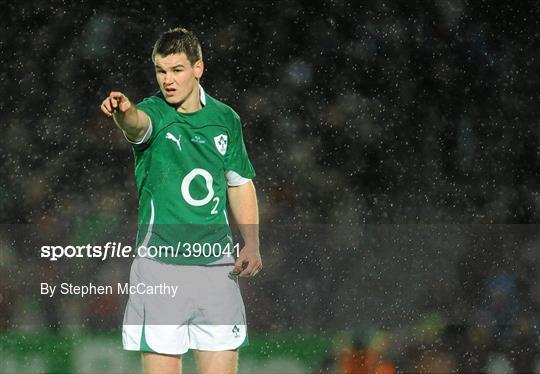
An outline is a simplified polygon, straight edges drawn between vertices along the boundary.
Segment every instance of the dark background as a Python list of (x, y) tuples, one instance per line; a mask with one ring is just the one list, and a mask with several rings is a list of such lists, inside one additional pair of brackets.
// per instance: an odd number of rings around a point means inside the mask
[[(156, 2), (134, 1), (107, 3), (38, 1), (2, 4), (1, 49), (1, 115), (0, 222), (7, 224), (63, 225), (69, 223), (103, 222), (134, 227), (137, 203), (130, 148), (110, 119), (102, 115), (98, 107), (111, 90), (120, 90), (137, 102), (157, 91), (150, 54), (154, 42), (163, 31), (180, 25), (192, 29), (201, 39), (206, 70), (201, 83), (208, 93), (233, 107), (243, 119), (245, 141), (256, 172), (262, 225), (318, 224), (355, 233), (365, 224), (483, 224), (505, 224), (504, 229), (470, 230), (463, 236), (468, 244), (449, 266), (454, 270), (451, 290), (429, 284), (429, 294), (444, 294), (437, 302), (414, 301), (413, 313), (428, 309), (448, 319), (435, 351), (454, 356), (452, 346), (457, 344), (479, 361), (454, 359), (461, 370), (483, 370), (491, 352), (501, 352), (518, 371), (532, 371), (538, 349), (538, 318), (540, 307), (537, 224), (540, 216), (539, 39), (538, 2), (500, 2), (451, 0), (430, 2), (328, 1), (255, 2)], [(351, 273), (365, 262), (366, 254), (347, 244), (335, 242), (320, 245), (336, 254), (322, 265), (310, 245), (295, 247), (294, 253), (267, 245), (267, 274), (253, 286), (267, 305), (281, 298), (280, 324), (268, 325), (256, 310), (252, 318), (256, 332), (265, 332), (295, 327), (354, 328), (354, 315), (333, 324), (333, 315), (322, 307), (300, 325), (291, 315), (303, 309), (288, 308), (294, 295), (308, 305), (303, 288), (322, 295), (321, 305), (337, 294), (329, 289), (358, 288), (360, 283), (347, 284), (343, 273), (327, 281), (316, 271), (348, 265)], [(484, 318), (495, 326), (510, 326), (511, 334), (502, 338), (498, 329), (484, 331), (488, 338), (478, 348), (473, 331)], [(12, 250), (1, 265), (40, 268), (38, 259), (21, 258), (21, 251)], [(421, 345), (394, 353), (396, 362), (411, 362), (428, 349)], [(279, 276), (292, 268), (297, 272), (298, 289), (281, 285)], [(412, 251), (408, 255), (427, 263), (438, 256), (430, 251), (418, 253)], [(378, 261), (376, 273), (395, 261), (395, 255)], [(448, 314), (442, 306), (463, 303), (464, 310)], [(4, 315), (10, 316), (16, 303), (4, 303)], [(339, 299), (333, 301), (351, 307), (356, 301)], [(523, 237), (515, 224), (529, 224)], [(247, 299), (257, 297), (247, 290)], [(479, 310), (488, 314), (475, 317)]]

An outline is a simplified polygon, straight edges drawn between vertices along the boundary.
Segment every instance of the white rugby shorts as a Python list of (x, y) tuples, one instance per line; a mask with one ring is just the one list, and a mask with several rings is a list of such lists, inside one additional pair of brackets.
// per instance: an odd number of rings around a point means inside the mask
[(125, 312), (123, 326), (123, 349), (166, 354), (184, 354), (190, 349), (209, 351), (233, 350), (248, 345), (247, 327), (244, 306), (237, 280), (229, 277), (229, 272), (233, 270), (233, 264), (222, 264), (201, 266), (168, 264), (149, 258), (137, 257), (132, 264), (130, 275), (130, 293)]

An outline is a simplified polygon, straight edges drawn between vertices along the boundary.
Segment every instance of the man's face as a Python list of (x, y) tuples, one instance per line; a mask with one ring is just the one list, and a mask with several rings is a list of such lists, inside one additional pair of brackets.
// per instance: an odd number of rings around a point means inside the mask
[(186, 99), (195, 94), (199, 79), (202, 75), (203, 71), (203, 64), (202, 60), (197, 61), (194, 65), (191, 64), (185, 53), (163, 56), (155, 55), (154, 61), (156, 72), (156, 78), (162, 93), (169, 104), (178, 107), (184, 103)]

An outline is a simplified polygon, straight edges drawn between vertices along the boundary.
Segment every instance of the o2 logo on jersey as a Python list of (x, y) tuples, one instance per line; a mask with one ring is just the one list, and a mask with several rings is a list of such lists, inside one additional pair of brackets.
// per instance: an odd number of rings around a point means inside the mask
[[(195, 168), (190, 172), (186, 175), (182, 181), (181, 188), (182, 195), (186, 202), (191, 205), (196, 207), (203, 206), (207, 204), (211, 201), (215, 203), (212, 210), (211, 209), (211, 214), (218, 214), (217, 208), (220, 200), (219, 197), (214, 197), (213, 182), (213, 178), (211, 174), (206, 170), (201, 168)], [(208, 192), (206, 196), (201, 199), (194, 199), (190, 193), (190, 186), (195, 177), (200, 176), (205, 179), (206, 187)]]

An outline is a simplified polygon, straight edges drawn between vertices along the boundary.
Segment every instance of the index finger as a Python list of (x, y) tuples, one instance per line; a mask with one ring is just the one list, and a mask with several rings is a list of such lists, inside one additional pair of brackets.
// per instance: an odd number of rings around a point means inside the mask
[(123, 98), (125, 95), (123, 93), (115, 91), (111, 91), (109, 95), (110, 98), (114, 98), (116, 99)]

